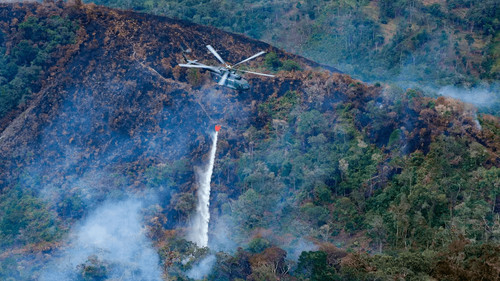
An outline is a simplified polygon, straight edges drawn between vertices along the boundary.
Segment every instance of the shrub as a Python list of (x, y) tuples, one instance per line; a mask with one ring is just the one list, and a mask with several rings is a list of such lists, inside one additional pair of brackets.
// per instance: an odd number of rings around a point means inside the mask
[(249, 244), (248, 247), (248, 251), (250, 251), (252, 253), (259, 253), (263, 251), (271, 246), (271, 243), (267, 240), (261, 237), (256, 237), (258, 238), (254, 238)]
[(264, 64), (267, 68), (272, 70), (274, 71), (278, 71), (279, 69), (283, 64), (279, 59), (276, 53), (272, 52), (269, 52), (265, 57)]
[(296, 62), (292, 60), (285, 60), (282, 64), (282, 65), (281, 69), (287, 71), (298, 71), (302, 70), (302, 67)]

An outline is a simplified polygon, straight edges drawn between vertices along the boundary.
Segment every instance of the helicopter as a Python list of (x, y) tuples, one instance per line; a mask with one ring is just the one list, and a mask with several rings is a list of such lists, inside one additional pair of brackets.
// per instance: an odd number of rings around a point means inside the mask
[(184, 51), (183, 56), (187, 63), (188, 64), (178, 64), (182, 67), (204, 69), (210, 71), (213, 79), (215, 81), (220, 85), (239, 91), (249, 90), (250, 86), (248, 81), (243, 78), (237, 72), (249, 73), (269, 77), (276, 77), (273, 75), (267, 74), (250, 71), (242, 70), (235, 68), (237, 66), (253, 59), (266, 53), (264, 50), (251, 56), (233, 65), (231, 65), (224, 61), (214, 48), (210, 45), (207, 45), (208, 50), (214, 55), (221, 64), (220, 66), (214, 66), (206, 65), (201, 63), (196, 60), (191, 60), (187, 59), (184, 53), (189, 53), (191, 50)]

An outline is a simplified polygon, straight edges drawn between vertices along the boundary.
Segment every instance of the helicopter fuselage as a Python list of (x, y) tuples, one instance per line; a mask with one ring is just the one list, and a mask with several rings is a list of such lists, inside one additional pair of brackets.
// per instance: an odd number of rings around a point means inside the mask
[[(229, 71), (229, 74), (224, 84), (224, 86), (225, 86), (232, 89), (240, 91), (249, 90), (250, 86), (247, 80), (246, 80), (236, 73), (232, 71)], [(222, 69), (222, 71), (216, 72), (214, 71), (210, 71), (213, 80), (218, 83), (222, 78), (224, 72), (229, 70)]]

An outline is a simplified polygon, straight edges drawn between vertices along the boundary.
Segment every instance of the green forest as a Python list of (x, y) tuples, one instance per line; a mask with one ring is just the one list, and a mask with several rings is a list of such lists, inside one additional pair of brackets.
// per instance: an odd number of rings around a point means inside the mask
[[(449, 110), (455, 106), (448, 101), (427, 99), (410, 90), (402, 95), (394, 93), (384, 108), (378, 108), (372, 100), (361, 109), (351, 104), (337, 104), (334, 110), (322, 110), (313, 104), (306, 104), (296, 92), (288, 92), (280, 97), (270, 96), (266, 102), (259, 105), (259, 113), (268, 123), (260, 129), (251, 126), (244, 134), (250, 149), (238, 155), (238, 160), (221, 159), (216, 169), (216, 177), (235, 177), (237, 187), (228, 193), (218, 193), (215, 202), (224, 216), (235, 223), (236, 231), (245, 237), (248, 245), (232, 256), (218, 252), (214, 271), (208, 280), (479, 280), (497, 280), (499, 271), (490, 266), (499, 262), (500, 222), (498, 198), (500, 198), (500, 168), (490, 165), (488, 153), (481, 144), (454, 133), (435, 135), (433, 142), (418, 149), (411, 148), (410, 132), (405, 129), (395, 129), (387, 134), (379, 134), (392, 126), (384, 122), (384, 116), (398, 115), (401, 123), (407, 117), (404, 111), (415, 111), (421, 116), (430, 108), (446, 106)], [(288, 234), (294, 237), (310, 237), (321, 245), (317, 251), (303, 251), (296, 263), (286, 260), (285, 242)], [(175, 248), (181, 255), (187, 249), (176, 241), (167, 243), (169, 249)], [(186, 207), (189, 195), (180, 195), (174, 203)], [(480, 124), (498, 132), (498, 126), (480, 118)], [(441, 117), (452, 122), (456, 113), (448, 111)], [(183, 268), (180, 258), (171, 262), (176, 266)], [(194, 203), (190, 209), (179, 208), (186, 214), (193, 212)], [(370, 135), (379, 135), (378, 145)], [(251, 238), (249, 233), (266, 233)], [(372, 120), (371, 124), (363, 124), (366, 119)], [(234, 200), (226, 200), (241, 192)], [(224, 171), (233, 171), (231, 176)], [(203, 255), (192, 248), (195, 254)]]
[(7, 53), (4, 44), (4, 35), (0, 30), (0, 119), (10, 111), (25, 103), (26, 99), (30, 99), (32, 93), (36, 93), (41, 89), (43, 78), (47, 78), (48, 67), (54, 64), (64, 45), (75, 43), (75, 33), (79, 26), (71, 21), (54, 15), (53, 17), (42, 19), (35, 17), (31, 17), (17, 26), (21, 40)]

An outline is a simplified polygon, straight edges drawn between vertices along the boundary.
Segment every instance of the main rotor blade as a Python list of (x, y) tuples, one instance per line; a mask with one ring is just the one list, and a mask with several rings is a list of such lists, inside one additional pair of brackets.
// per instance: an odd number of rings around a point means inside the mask
[(193, 68), (208, 69), (218, 72), (218, 68), (216, 67), (204, 65), (185, 64), (177, 64), (182, 67)]
[(267, 53), (264, 51), (262, 51), (250, 57), (235, 64), (232, 66), (234, 67), (238, 65), (253, 59), (261, 55)]
[(265, 74), (251, 71), (239, 70), (236, 71), (246, 72), (244, 73), (249, 73), (253, 74), (258, 75), (269, 77), (275, 77), (275, 75)]
[(226, 65), (226, 63), (220, 56), (216, 51), (211, 45), (208, 45), (206, 46), (213, 55), (224, 65)]
[(223, 75), (221, 79), (218, 84), (220, 85), (224, 85), (229, 75), (229, 71), (226, 71)]

